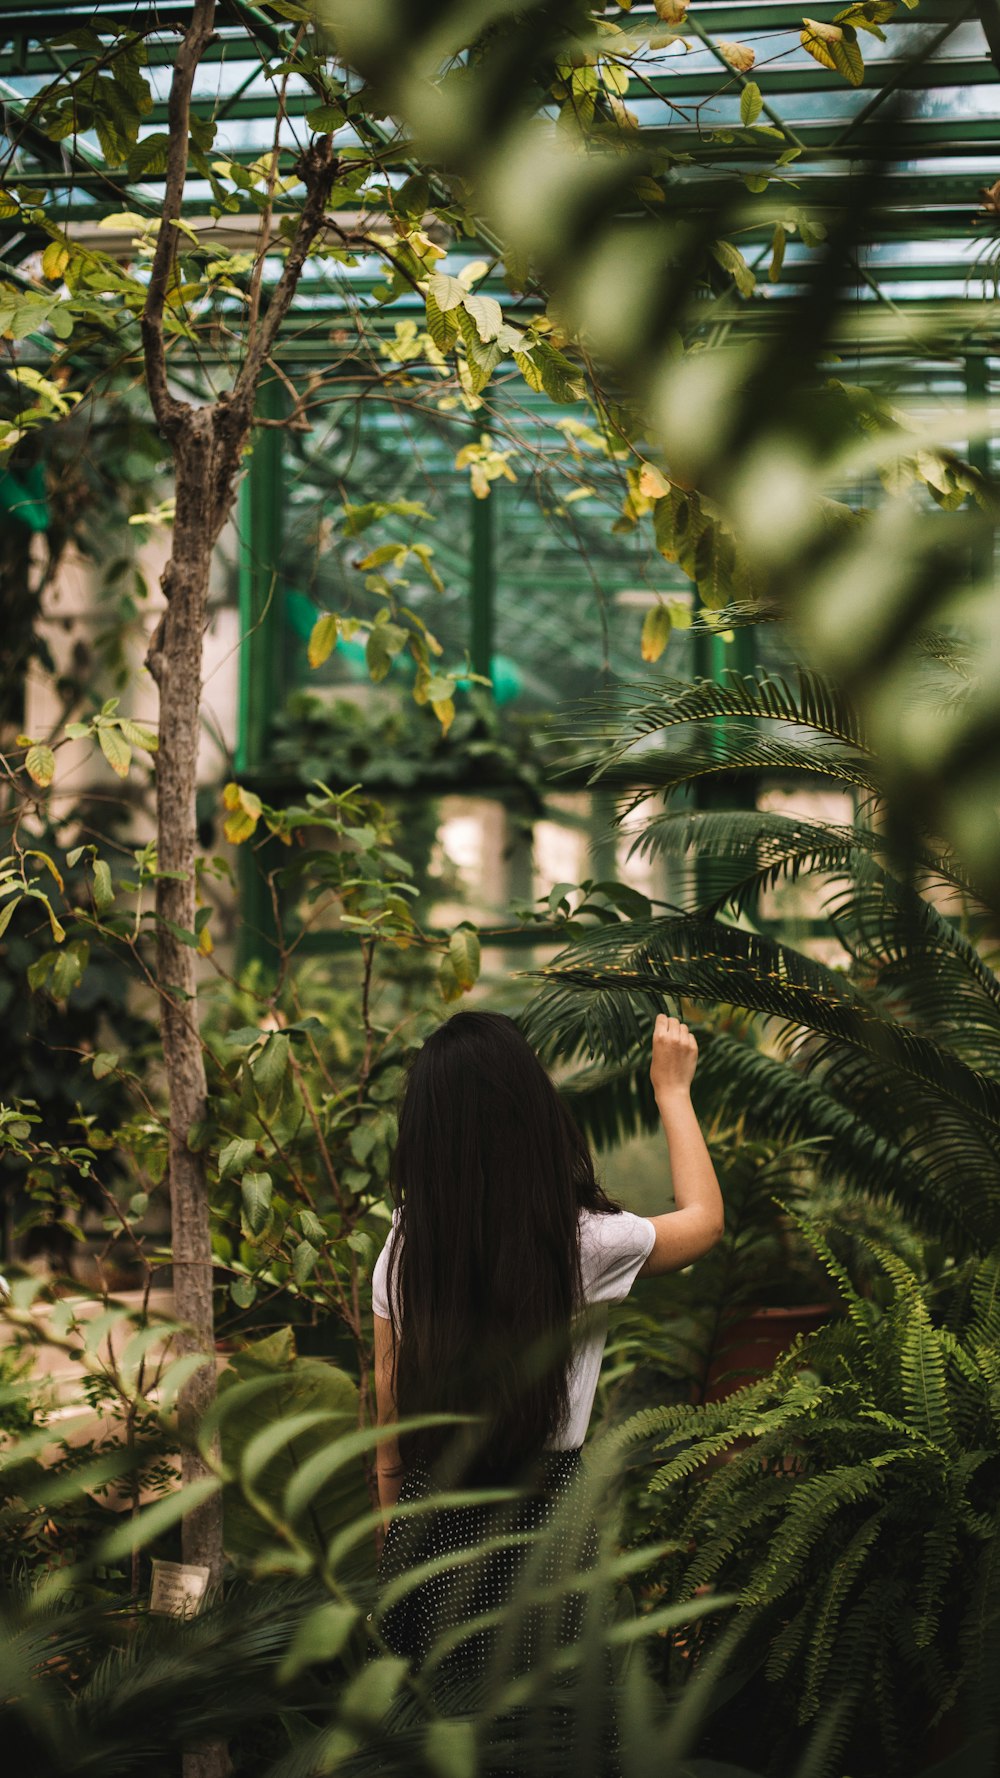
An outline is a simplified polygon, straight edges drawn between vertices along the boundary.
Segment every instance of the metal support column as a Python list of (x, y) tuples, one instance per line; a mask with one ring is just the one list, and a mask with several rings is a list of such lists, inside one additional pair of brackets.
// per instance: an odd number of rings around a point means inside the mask
[[(994, 574), (995, 558), (995, 527), (988, 524), (985, 515), (977, 515), (978, 522), (974, 531), (970, 568), (972, 581), (979, 583), (991, 581)], [(969, 354), (965, 360), (966, 395), (970, 407), (982, 409), (989, 399), (989, 375), (986, 357), (982, 354)], [(971, 465), (985, 477), (990, 477), (992, 467), (990, 445), (988, 437), (978, 436), (969, 442), (968, 459)]]
[(495, 591), (496, 587), (494, 506), (497, 496), (493, 492), (484, 500), (471, 495), (471, 559), (470, 590), (471, 600), (470, 655), (473, 672), (491, 678), (494, 651)]
[[(268, 767), (269, 721), (281, 702), (283, 656), (281, 566), (283, 519), (283, 432), (278, 427), (261, 427), (254, 431), (248, 469), (240, 486), (238, 512), (239, 548), (239, 623), (240, 635), (238, 733), (235, 762), (237, 774), (256, 788)], [(269, 955), (275, 940), (273, 910), (266, 876), (272, 848), (266, 844), (258, 852), (245, 845), (239, 854), (242, 917), (238, 942), (238, 963), (241, 968), (254, 957)], [(258, 389), (257, 412), (262, 418), (279, 419), (287, 412), (287, 395), (278, 377), (269, 376)]]

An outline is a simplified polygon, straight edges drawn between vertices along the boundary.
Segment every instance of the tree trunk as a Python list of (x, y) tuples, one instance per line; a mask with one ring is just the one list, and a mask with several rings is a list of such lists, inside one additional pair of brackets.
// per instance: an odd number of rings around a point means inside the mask
[[(161, 583), (168, 602), (146, 660), (159, 688), (160, 718), (156, 770), (157, 818), (157, 978), (161, 1007), (161, 1031), (169, 1097), (169, 1168), (175, 1309), (185, 1329), (178, 1341), (179, 1352), (203, 1354), (205, 1362), (181, 1392), (179, 1400), (182, 1482), (189, 1485), (211, 1473), (195, 1442), (200, 1423), (216, 1392), (211, 1234), (207, 1183), (202, 1155), (189, 1145), (190, 1129), (205, 1117), (207, 1088), (197, 1008), (196, 951), (170, 928), (193, 934), (196, 908), (196, 800), (203, 644), (212, 553), (232, 500), (244, 430), (230, 408), (215, 406), (190, 411), (175, 437), (176, 507), (173, 549)], [(211, 1587), (222, 1581), (222, 1498), (218, 1492), (186, 1515), (182, 1523), (182, 1561), (209, 1567)], [(231, 1769), (225, 1744), (210, 1740), (184, 1751), (184, 1778), (223, 1778)]]
[[(194, 1442), (199, 1425), (216, 1392), (210, 1211), (203, 1158), (190, 1147), (190, 1131), (206, 1114), (206, 1080), (196, 1000), (196, 951), (190, 939), (195, 925), (196, 799), (203, 643), (212, 552), (233, 501), (240, 459), (251, 425), (257, 386), (290, 304), (312, 243), (324, 225), (326, 204), (337, 167), (331, 136), (312, 141), (297, 162), (307, 193), (266, 314), (258, 300), (271, 213), (262, 216), (245, 353), (234, 387), (202, 406), (179, 399), (169, 388), (164, 326), (167, 297), (175, 271), (179, 235), (172, 225), (180, 216), (188, 163), (191, 95), (199, 62), (214, 34), (215, 0), (194, 0), (190, 22), (177, 51), (168, 102), (169, 134), (163, 213), (140, 322), (150, 402), (174, 457), (176, 506), (171, 558), (161, 579), (167, 605), (150, 646), (146, 662), (159, 688), (160, 724), (157, 764), (157, 971), (165, 1068), (169, 1095), (169, 1166), (176, 1312), (185, 1329), (180, 1350), (204, 1355), (204, 1363), (179, 1395), (183, 1482), (198, 1482), (209, 1470)], [(206, 1566), (215, 1585), (222, 1574), (222, 1508), (218, 1493), (186, 1515), (182, 1529), (182, 1560)], [(184, 1753), (184, 1778), (220, 1778), (230, 1769), (226, 1748), (221, 1742), (207, 1742)]]
[[(181, 1396), (182, 1476), (186, 1484), (208, 1473), (192, 1441), (199, 1421), (215, 1393), (214, 1329), (210, 1227), (204, 1164), (187, 1140), (192, 1127), (206, 1115), (206, 1081), (197, 1012), (196, 955), (165, 923), (190, 933), (195, 925), (196, 783), (203, 646), (211, 555), (218, 528), (211, 506), (209, 468), (214, 440), (210, 409), (198, 410), (178, 441), (176, 468), (177, 513), (172, 554), (162, 580), (168, 603), (147, 661), (159, 687), (160, 721), (156, 776), (157, 802), (157, 869), (164, 874), (157, 883), (157, 978), (161, 1001), (161, 1028), (169, 1097), (169, 1178), (173, 1240), (173, 1282), (177, 1317), (187, 1325), (179, 1349), (204, 1353), (206, 1361)], [(221, 1502), (215, 1495), (185, 1518), (182, 1529), (182, 1560), (209, 1566), (212, 1585), (221, 1579)]]

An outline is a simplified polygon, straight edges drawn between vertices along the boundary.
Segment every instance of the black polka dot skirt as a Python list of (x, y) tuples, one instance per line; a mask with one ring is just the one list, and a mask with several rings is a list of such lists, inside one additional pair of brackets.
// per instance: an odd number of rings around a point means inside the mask
[[(424, 1469), (410, 1469), (403, 1482), (398, 1506), (417, 1509), (391, 1520), (379, 1568), (378, 1601), (372, 1616), (374, 1657), (382, 1648), (406, 1659), (443, 1714), (470, 1717), (475, 1725), (477, 1773), (494, 1778), (621, 1778), (613, 1673), (601, 1634), (588, 1634), (588, 1614), (604, 1609), (596, 1594), (581, 1583), (598, 1561), (599, 1539), (587, 1488), (582, 1487), (579, 1450), (548, 1453), (531, 1488), (504, 1502), (486, 1500), (463, 1506), (437, 1506), (434, 1482)], [(512, 1706), (507, 1685), (529, 1687)]]
[(582, 1464), (579, 1450), (548, 1453), (532, 1488), (510, 1501), (434, 1507), (435, 1487), (426, 1469), (410, 1469), (398, 1496), (400, 1507), (426, 1505), (427, 1510), (391, 1519), (379, 1569), (379, 1601), (373, 1619), (381, 1643), (419, 1669), (433, 1657), (434, 1670), (470, 1679), (485, 1676), (497, 1660), (508, 1673), (528, 1671), (548, 1654), (579, 1639), (585, 1606), (582, 1594), (572, 1586), (573, 1577), (594, 1566), (597, 1556), (597, 1530), (588, 1510), (574, 1511), (574, 1488)]

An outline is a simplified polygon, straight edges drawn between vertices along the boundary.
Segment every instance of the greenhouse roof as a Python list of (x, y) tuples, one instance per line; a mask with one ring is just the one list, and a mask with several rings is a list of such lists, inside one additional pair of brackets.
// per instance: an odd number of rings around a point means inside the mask
[[(767, 190), (768, 219), (757, 228), (751, 210), (739, 241), (751, 263), (768, 264), (775, 194), (787, 196), (790, 208), (829, 202), (836, 179), (863, 167), (872, 149), (891, 140), (892, 170), (883, 181), (869, 244), (857, 269), (858, 300), (881, 302), (904, 338), (914, 314), (930, 310), (937, 334), (981, 350), (994, 315), (994, 276), (1000, 257), (997, 211), (983, 195), (1000, 160), (1000, 85), (983, 22), (1000, 45), (1000, 7), (983, 0), (982, 19), (972, 6), (948, 7), (934, 0), (892, 19), (883, 42), (864, 34), (864, 80), (856, 87), (809, 55), (800, 41), (803, 12), (788, 0), (696, 0), (683, 26), (684, 37), (646, 55), (623, 96), (645, 139), (679, 158), (697, 149), (697, 166), (675, 158), (661, 179), (672, 209), (698, 206), (724, 186), (742, 194), (744, 180), (774, 159), (776, 129), (798, 153)], [(139, 141), (165, 126), (168, 83), (178, 37), (191, 13), (191, 0), (74, 5), (62, 0), (35, 0), (31, 6), (8, 6), (0, 19), (0, 92), (6, 115), (5, 171), (49, 188), (50, 214), (83, 239), (101, 218), (125, 209), (155, 216), (161, 206), (162, 172), (108, 169), (94, 137), (53, 143), (31, 125), (32, 101), (72, 52), (58, 49), (58, 34), (87, 23), (103, 34), (149, 29), (149, 77), (155, 99)], [(294, 32), (245, 0), (220, 0), (217, 36), (199, 69), (194, 111), (217, 126), (212, 152), (248, 165), (275, 145), (275, 90), (266, 73), (269, 58), (288, 49)], [(300, 289), (294, 325), (297, 352), (308, 351), (309, 332), (360, 302), (375, 326), (392, 325), (407, 311), (406, 296), (382, 309), (373, 295), (384, 268), (363, 253), (350, 268), (314, 262)], [(317, 96), (305, 78), (291, 75), (277, 143), (291, 162), (306, 140)], [(739, 306), (740, 321), (766, 322), (801, 278), (806, 249), (792, 240), (779, 279)], [(718, 45), (728, 38), (752, 50), (767, 135), (741, 127), (740, 99), (748, 77), (729, 66)], [(0, 251), (9, 267), (24, 266), (40, 242), (0, 222)], [(248, 243), (259, 217), (248, 200), (239, 213), (215, 221), (219, 240)], [(400, 181), (408, 171), (406, 140), (383, 126), (366, 125), (381, 132), (382, 164)], [(186, 187), (185, 215), (209, 222), (209, 186), (195, 176)], [(489, 253), (488, 240), (453, 244), (446, 270)], [(656, 24), (652, 6), (639, 3), (626, 15), (609, 11), (633, 31)], [(812, 0), (812, 16), (829, 23), (840, 9), (835, 0)], [(509, 300), (500, 269), (480, 287)], [(99, 243), (114, 250), (115, 231), (102, 229)], [(131, 230), (123, 229), (119, 251), (129, 255)]]

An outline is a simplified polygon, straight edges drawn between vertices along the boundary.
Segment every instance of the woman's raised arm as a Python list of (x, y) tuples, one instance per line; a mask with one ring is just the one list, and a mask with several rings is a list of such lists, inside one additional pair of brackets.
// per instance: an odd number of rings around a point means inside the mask
[(650, 1219), (655, 1231), (655, 1243), (638, 1276), (656, 1275), (679, 1269), (710, 1250), (721, 1237), (724, 1226), (724, 1206), (718, 1180), (689, 1096), (698, 1056), (696, 1040), (685, 1024), (662, 1013), (655, 1021), (650, 1075), (668, 1147), (676, 1209)]

